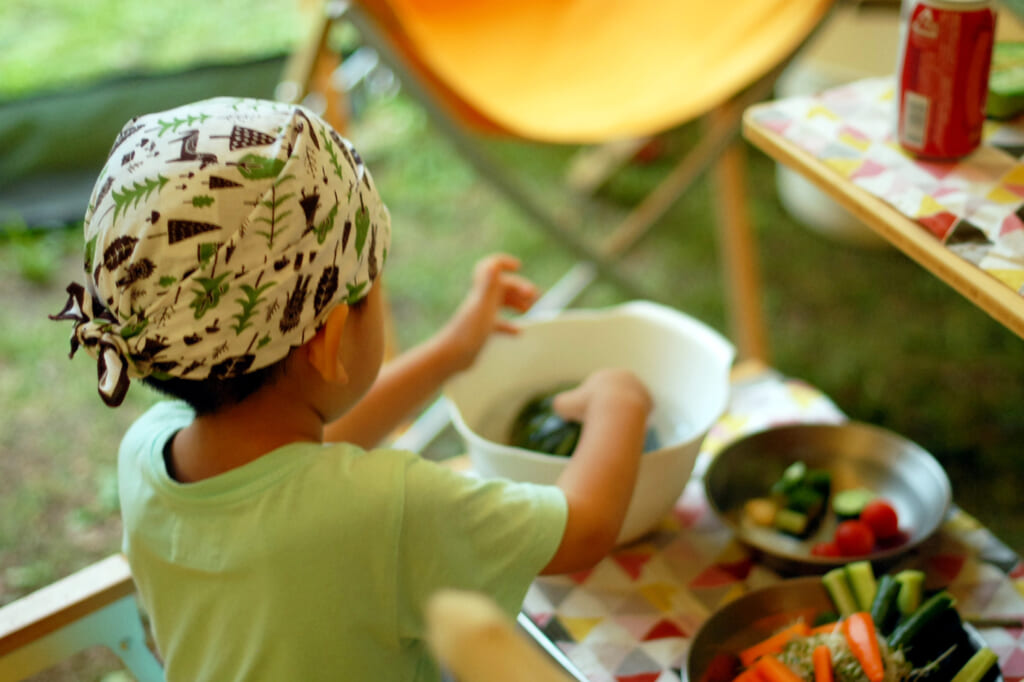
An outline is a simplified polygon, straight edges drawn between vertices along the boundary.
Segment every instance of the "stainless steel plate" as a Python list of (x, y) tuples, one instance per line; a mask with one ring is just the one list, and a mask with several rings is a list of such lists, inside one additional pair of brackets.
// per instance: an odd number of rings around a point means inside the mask
[(742, 512), (743, 504), (751, 498), (765, 496), (787, 466), (795, 461), (804, 461), (809, 467), (827, 469), (832, 473), (832, 492), (861, 487), (871, 489), (892, 503), (898, 514), (905, 541), (863, 557), (882, 567), (934, 534), (947, 514), (952, 500), (951, 486), (944, 470), (932, 455), (914, 443), (888, 430), (858, 422), (839, 424), (807, 424), (778, 427), (756, 433), (728, 445), (712, 461), (705, 474), (704, 483), (708, 501), (714, 511), (735, 531), (737, 538), (761, 554), (764, 561), (783, 573), (819, 573), (850, 561), (854, 557), (822, 557), (811, 555), (813, 543), (832, 539), (837, 523), (831, 509), (811, 537), (802, 540), (745, 521)]
[[(685, 668), (686, 678), (691, 682), (701, 682), (715, 656), (733, 654), (759, 641), (801, 617), (812, 623), (816, 615), (835, 609), (819, 577), (802, 577), (788, 579), (746, 594), (726, 604), (709, 617), (695, 635), (690, 647)], [(964, 628), (976, 650), (987, 644), (977, 630), (965, 622)]]

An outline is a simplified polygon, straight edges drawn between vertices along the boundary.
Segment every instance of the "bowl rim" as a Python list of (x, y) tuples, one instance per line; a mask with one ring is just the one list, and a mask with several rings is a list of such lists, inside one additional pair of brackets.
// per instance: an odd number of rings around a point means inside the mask
[[(530, 450), (517, 446), (493, 441), (482, 436), (468, 426), (454, 402), (445, 395), (452, 421), (460, 436), (485, 446), (492, 452), (500, 456), (512, 456), (541, 463), (567, 463), (572, 457), (556, 455)], [(708, 427), (701, 431), (696, 431), (687, 439), (649, 451), (642, 453), (645, 458), (666, 456), (699, 440), (705, 439), (713, 426), (727, 410), (727, 404)], [(472, 461), (475, 450), (471, 449), (467, 453)]]
[[(731, 390), (729, 373), (736, 358), (736, 347), (718, 331), (705, 322), (682, 311), (663, 304), (643, 299), (636, 299), (608, 306), (591, 308), (568, 308), (560, 310), (548, 310), (518, 318), (515, 324), (521, 329), (601, 320), (620, 317), (631, 317), (650, 320), (655, 319), (712, 341), (707, 346), (724, 366), (727, 387), (717, 408), (709, 419), (706, 428), (695, 431), (690, 438), (644, 454), (650, 455), (689, 444), (698, 439), (703, 439), (728, 410)], [(489, 448), (500, 445), (502, 455), (513, 455), (540, 463), (564, 462), (570, 458), (534, 451), (494, 441), (483, 436), (469, 426), (462, 414), (452, 388), (456, 384), (449, 382), (442, 388), (441, 395), (453, 424), (463, 438)]]
[(644, 299), (638, 299), (607, 306), (590, 308), (567, 308), (560, 310), (548, 310), (517, 318), (516, 325), (522, 329), (553, 324), (595, 321), (617, 317), (633, 317), (641, 319), (656, 319), (684, 330), (694, 332), (714, 342), (711, 346), (727, 367), (731, 367), (736, 358), (736, 348), (722, 333), (705, 322), (681, 310), (659, 303)]
[[(708, 505), (715, 514), (732, 532), (736, 540), (771, 559), (788, 564), (796, 565), (798, 569), (819, 573), (859, 559), (877, 563), (886, 563), (906, 554), (928, 540), (937, 532), (952, 509), (952, 487), (946, 471), (930, 452), (917, 443), (890, 429), (859, 420), (849, 419), (839, 423), (821, 422), (790, 423), (770, 427), (747, 434), (728, 443), (711, 459), (702, 477), (702, 485)], [(718, 504), (710, 490), (710, 483), (716, 468), (723, 459), (721, 455), (731, 449), (755, 440), (770, 432), (823, 430), (838, 431), (851, 429), (870, 432), (877, 436), (903, 443), (918, 455), (922, 455), (942, 484), (942, 508), (935, 518), (923, 528), (915, 529), (915, 537), (897, 546), (882, 549), (863, 556), (842, 556), (838, 557), (818, 556), (807, 553), (790, 553), (754, 540)]]

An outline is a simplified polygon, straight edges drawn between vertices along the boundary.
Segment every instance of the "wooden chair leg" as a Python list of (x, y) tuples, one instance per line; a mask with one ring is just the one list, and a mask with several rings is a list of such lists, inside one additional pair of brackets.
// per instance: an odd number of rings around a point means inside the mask
[(298, 103), (312, 93), (321, 98), (320, 107), (322, 117), (341, 133), (347, 130), (349, 122), (349, 112), (344, 91), (335, 87), (333, 75), (341, 63), (341, 57), (329, 47), (329, 35), (334, 18), (327, 3), (317, 2), (316, 15), (308, 38), (289, 58), (276, 91), (277, 98), (284, 101)]
[(717, 229), (731, 330), (739, 358), (768, 361), (768, 348), (762, 309), (761, 279), (755, 239), (750, 220), (747, 198), (744, 151), (741, 142), (736, 141), (725, 150), (712, 171), (718, 215)]
[[(341, 57), (332, 50), (329, 44), (330, 28), (337, 17), (328, 3), (317, 2), (317, 14), (307, 41), (299, 47), (289, 60), (278, 87), (278, 97), (287, 101), (299, 102), (312, 93), (321, 99), (322, 117), (338, 132), (345, 134), (350, 123), (350, 114), (346, 93), (335, 86), (336, 81), (334, 75), (341, 63)], [(385, 360), (393, 359), (401, 350), (395, 330), (394, 315), (385, 291), (384, 295), (386, 348)]]

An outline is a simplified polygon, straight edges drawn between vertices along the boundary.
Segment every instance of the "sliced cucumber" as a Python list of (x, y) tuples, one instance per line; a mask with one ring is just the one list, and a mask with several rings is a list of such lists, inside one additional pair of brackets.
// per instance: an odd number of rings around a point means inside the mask
[(834, 494), (832, 501), (832, 507), (839, 520), (846, 520), (858, 518), (867, 503), (876, 497), (874, 492), (865, 488), (856, 488), (841, 491)]
[(907, 661), (916, 667), (926, 667), (928, 671), (928, 678), (934, 680), (950, 680), (970, 658), (974, 651), (969, 637), (964, 629), (963, 623), (955, 607), (950, 606), (940, 610), (923, 624), (905, 646), (901, 647)]
[(800, 460), (792, 463), (786, 468), (781, 476), (772, 486), (771, 492), (777, 495), (788, 496), (791, 491), (801, 485), (807, 470), (806, 464)]
[(877, 629), (883, 636), (887, 636), (892, 630), (899, 618), (897, 599), (901, 586), (899, 582), (892, 576), (884, 573), (877, 581), (877, 589), (870, 610), (870, 614)]
[(794, 510), (802, 513), (809, 517), (815, 517), (822, 511), (825, 501), (825, 496), (813, 488), (803, 485), (801, 485), (792, 490), (787, 497), (786, 508)]
[(840, 615), (845, 617), (858, 611), (858, 604), (848, 580), (847, 573), (844, 567), (839, 567), (826, 572), (822, 579), (824, 585)]
[(997, 661), (998, 659), (997, 655), (988, 647), (983, 647), (974, 653), (964, 666), (956, 673), (951, 682), (979, 682)]
[(855, 561), (845, 565), (846, 575), (857, 604), (859, 611), (870, 611), (877, 589), (877, 585), (872, 566), (869, 561)]
[(809, 469), (806, 473), (804, 480), (804, 484), (815, 490), (823, 496), (828, 497), (831, 492), (831, 473), (823, 469)]
[(952, 607), (954, 603), (953, 597), (947, 591), (941, 591), (928, 599), (905, 620), (896, 627), (887, 639), (892, 648), (901, 648), (910, 644), (919, 633), (925, 629), (930, 622), (940, 617), (944, 612)]
[(925, 575), (922, 571), (914, 569), (906, 569), (895, 574), (894, 579), (899, 585), (899, 590), (897, 598), (897, 605), (899, 613), (904, 617), (911, 615), (920, 607), (923, 596), (923, 588)]
[(808, 528), (808, 517), (807, 515), (792, 509), (779, 509), (775, 515), (774, 522), (775, 528), (786, 533), (799, 537), (804, 535)]

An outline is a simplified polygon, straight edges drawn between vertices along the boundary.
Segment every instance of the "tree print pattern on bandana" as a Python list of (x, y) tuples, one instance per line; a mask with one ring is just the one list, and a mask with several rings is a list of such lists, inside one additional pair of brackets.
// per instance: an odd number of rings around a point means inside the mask
[(270, 365), (314, 335), (332, 306), (339, 302), (354, 302), (367, 295), (385, 262), (390, 242), (390, 217), (363, 162), (352, 145), (315, 114), (301, 107), (253, 99), (217, 98), (133, 119), (123, 128), (96, 183), (85, 218), (85, 284), (70, 284), (68, 304), (53, 318), (74, 320), (70, 354), (82, 346), (97, 360), (100, 395), (109, 406), (121, 404), (131, 378), (154, 376), (195, 380), (232, 377)]

